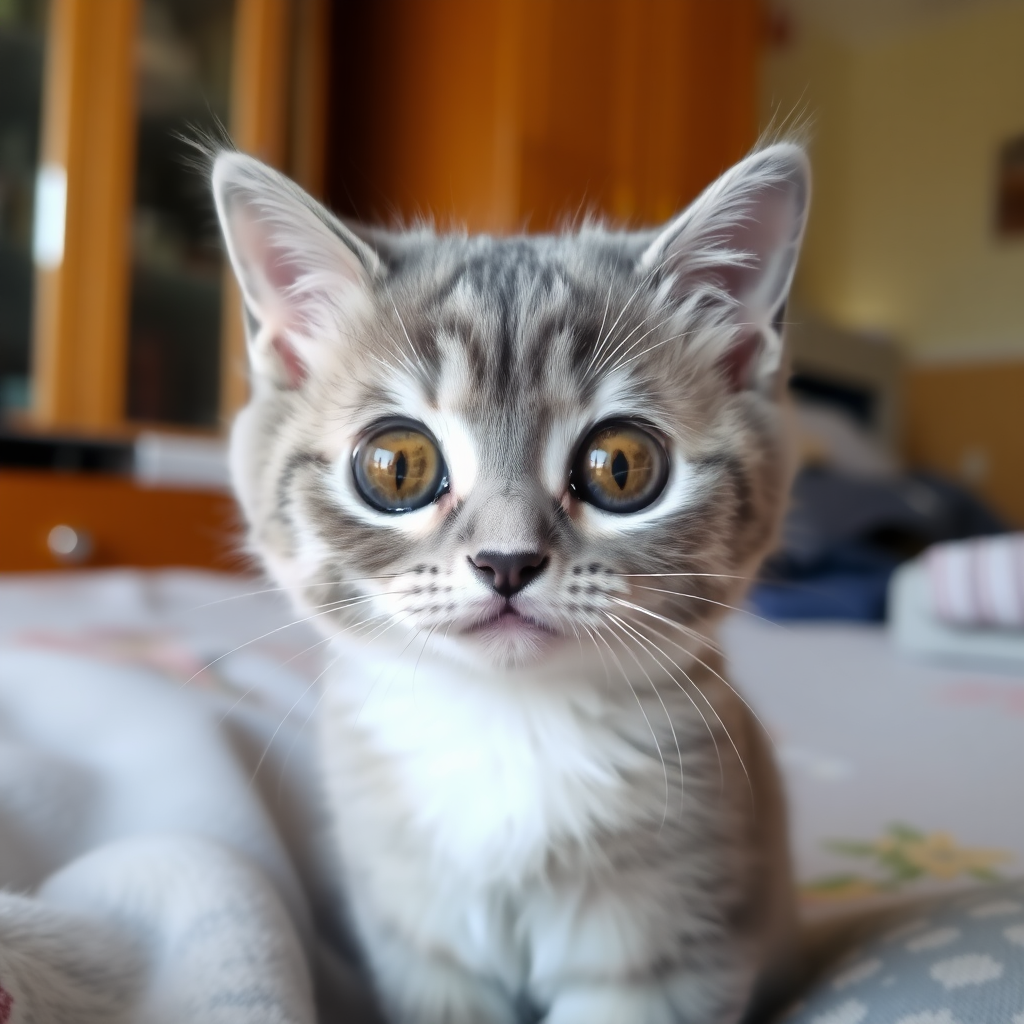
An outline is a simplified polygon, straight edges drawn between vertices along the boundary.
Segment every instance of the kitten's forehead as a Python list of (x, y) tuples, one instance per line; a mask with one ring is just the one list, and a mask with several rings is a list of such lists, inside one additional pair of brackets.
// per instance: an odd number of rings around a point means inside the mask
[(619, 260), (581, 257), (578, 246), (566, 246), (564, 239), (542, 237), (501, 240), (477, 238), (454, 244), (443, 261), (435, 259), (430, 279), (420, 273), (395, 293), (404, 298), (405, 310), (398, 313), (429, 379), (429, 386), (475, 418), (490, 417), (500, 408), (517, 419), (560, 405), (576, 408), (592, 399), (608, 376), (599, 372), (602, 349), (607, 353), (612, 333), (644, 316), (643, 302), (629, 302), (637, 297), (632, 265)]
[(588, 424), (611, 414), (636, 414), (637, 387), (630, 374), (601, 367), (602, 354), (611, 351), (612, 328), (619, 330), (642, 313), (625, 309), (637, 289), (628, 269), (611, 261), (584, 260), (581, 273), (572, 263), (573, 249), (566, 249), (558, 239), (476, 239), (467, 240), (435, 265), (430, 279), (422, 274), (396, 283), (391, 293), (400, 331), (417, 356), (414, 364), (402, 362), (395, 377), (395, 407), (404, 408), (431, 427), (446, 450), (475, 451), (478, 463), (509, 480), (544, 474), (541, 454), (555, 447), (554, 462), (563, 463), (567, 449)]

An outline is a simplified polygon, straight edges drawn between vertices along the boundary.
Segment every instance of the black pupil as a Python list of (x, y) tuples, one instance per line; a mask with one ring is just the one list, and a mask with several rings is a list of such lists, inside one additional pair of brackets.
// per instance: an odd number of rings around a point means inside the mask
[(395, 486), (397, 492), (401, 489), (407, 474), (407, 460), (404, 452), (399, 452), (395, 466)]
[(629, 467), (628, 460), (621, 450), (614, 453), (611, 465), (612, 475), (621, 490), (625, 488), (629, 472)]

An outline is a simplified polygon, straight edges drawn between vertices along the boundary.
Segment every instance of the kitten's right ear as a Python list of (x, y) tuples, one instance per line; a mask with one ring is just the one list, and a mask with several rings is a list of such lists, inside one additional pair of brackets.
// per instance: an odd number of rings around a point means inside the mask
[(658, 234), (638, 263), (643, 272), (663, 275), (670, 302), (683, 303), (694, 296), (715, 295), (726, 302), (726, 315), (709, 348), (732, 391), (778, 383), (778, 370), (782, 364), (781, 324), (806, 224), (810, 194), (810, 166), (802, 147), (785, 141), (753, 153), (716, 180), (680, 215)]
[(370, 282), (382, 271), (377, 255), (338, 220), (291, 181), (254, 158), (235, 152), (219, 153), (211, 171), (214, 198), (229, 257), (243, 295), (251, 360), (255, 372), (286, 388), (298, 388), (343, 336), (358, 329), (359, 321), (370, 312)]

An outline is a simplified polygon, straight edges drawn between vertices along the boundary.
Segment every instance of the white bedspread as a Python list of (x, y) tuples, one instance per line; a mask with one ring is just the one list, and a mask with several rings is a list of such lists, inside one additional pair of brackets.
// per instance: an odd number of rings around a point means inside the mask
[[(371, 1020), (364, 991), (345, 962), (322, 808), (318, 805), (310, 723), (324, 650), (307, 624), (281, 629), (293, 616), (276, 592), (241, 597), (260, 583), (193, 572), (120, 572), (0, 578), (0, 886), (22, 895), (0, 901), (0, 1024), (19, 1024), (26, 1005), (48, 999), (46, 988), (27, 991), (25, 957), (42, 956), (25, 936), (43, 926), (77, 956), (103, 959), (122, 973), (124, 1022), (294, 1022)], [(824, 625), (777, 628), (742, 616), (728, 621), (724, 634), (736, 677), (776, 739), (791, 794), (795, 857), (807, 907), (813, 913), (1019, 874), (1024, 863), (1024, 825), (1018, 781), (1024, 776), (1024, 679), (916, 665), (896, 654), (879, 628)], [(104, 939), (82, 950), (82, 930), (101, 928)]]
[[(357, 1020), (362, 1000), (336, 954), (338, 908), (326, 869), (324, 830), (310, 758), (309, 728), (316, 660), (301, 653), (317, 640), (308, 629), (278, 629), (293, 617), (275, 594), (231, 600), (259, 584), (201, 573), (116, 573), (0, 580), (0, 885), (28, 897), (0, 905), (0, 1021), (20, 1022), (33, 1002), (38, 1010), (52, 994), (37, 980), (47, 955), (67, 958), (52, 967), (78, 970), (102, 986), (109, 966), (80, 957), (113, 957), (124, 966), (125, 1022), (315, 1022), (314, 978), (322, 1019)], [(64, 935), (75, 950), (45, 954), (32, 936), (41, 930)], [(102, 949), (80, 940), (98, 924), (105, 929)]]
[(870, 625), (826, 622), (779, 626), (738, 615), (725, 624), (724, 639), (735, 680), (758, 711), (775, 740), (790, 799), (792, 844), (806, 915), (824, 915), (952, 890), (1024, 875), (1024, 672), (1002, 674), (965, 667), (961, 660), (948, 664), (919, 661), (898, 650), (885, 628)]

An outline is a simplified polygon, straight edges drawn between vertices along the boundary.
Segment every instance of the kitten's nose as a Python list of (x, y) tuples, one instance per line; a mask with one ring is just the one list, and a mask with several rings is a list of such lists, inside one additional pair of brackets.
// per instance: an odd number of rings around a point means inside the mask
[(482, 551), (469, 558), (471, 565), (484, 582), (489, 584), (497, 593), (505, 597), (510, 597), (524, 588), (544, 570), (548, 563), (547, 555), (538, 551), (504, 553), (489, 551)]

